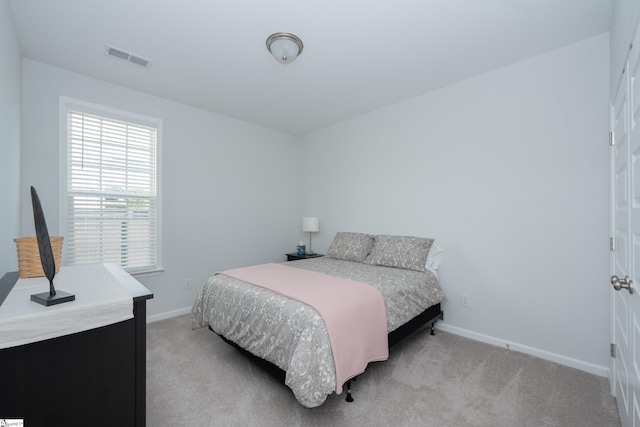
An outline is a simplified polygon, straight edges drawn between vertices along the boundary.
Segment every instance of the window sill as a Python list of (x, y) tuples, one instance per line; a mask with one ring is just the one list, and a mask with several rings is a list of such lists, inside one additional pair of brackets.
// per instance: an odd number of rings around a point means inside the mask
[(140, 271), (128, 272), (131, 276), (138, 278), (139, 277), (144, 277), (157, 276), (164, 272), (164, 270), (161, 266), (157, 268), (152, 270), (144, 270)]

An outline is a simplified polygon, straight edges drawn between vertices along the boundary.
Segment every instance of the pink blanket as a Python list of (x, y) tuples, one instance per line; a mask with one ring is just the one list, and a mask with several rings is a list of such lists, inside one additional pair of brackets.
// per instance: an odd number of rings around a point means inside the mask
[(245, 282), (269, 289), (280, 294), (302, 302), (314, 308), (323, 318), (329, 337), (334, 360), (336, 380), (336, 393), (341, 394), (343, 383), (364, 371), (369, 362), (386, 360), (388, 356), (388, 346), (386, 312), (382, 296), (375, 288), (369, 285), (312, 271), (271, 263), (230, 270), (219, 273)]

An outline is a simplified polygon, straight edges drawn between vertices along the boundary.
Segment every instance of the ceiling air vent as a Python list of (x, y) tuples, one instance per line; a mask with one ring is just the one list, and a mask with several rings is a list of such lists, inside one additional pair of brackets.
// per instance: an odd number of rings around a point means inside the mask
[(120, 49), (118, 49), (107, 45), (105, 53), (109, 56), (120, 59), (125, 61), (148, 69), (152, 63), (151, 61), (136, 55), (130, 53)]

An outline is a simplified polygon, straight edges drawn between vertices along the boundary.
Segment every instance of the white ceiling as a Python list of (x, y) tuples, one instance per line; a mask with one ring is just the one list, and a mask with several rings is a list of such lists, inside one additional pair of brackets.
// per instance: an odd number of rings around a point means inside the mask
[[(296, 135), (302, 134), (433, 90), (566, 45), (608, 31), (613, 0), (326, 0), (320, 1), (278, 0), (10, 0), (23, 56), (120, 85)], [(304, 51), (294, 63), (282, 65), (269, 55), (264, 42), (270, 34), (281, 31), (294, 33), (304, 41)], [(105, 55), (106, 44), (154, 61), (148, 70)]]

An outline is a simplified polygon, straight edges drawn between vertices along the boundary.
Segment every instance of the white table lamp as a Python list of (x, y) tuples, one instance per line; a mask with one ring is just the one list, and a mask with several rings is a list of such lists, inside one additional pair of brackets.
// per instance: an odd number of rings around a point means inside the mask
[(302, 230), (305, 232), (309, 232), (310, 236), (309, 250), (305, 252), (310, 255), (314, 255), (311, 246), (311, 233), (319, 232), (319, 217), (304, 217), (302, 224)]

